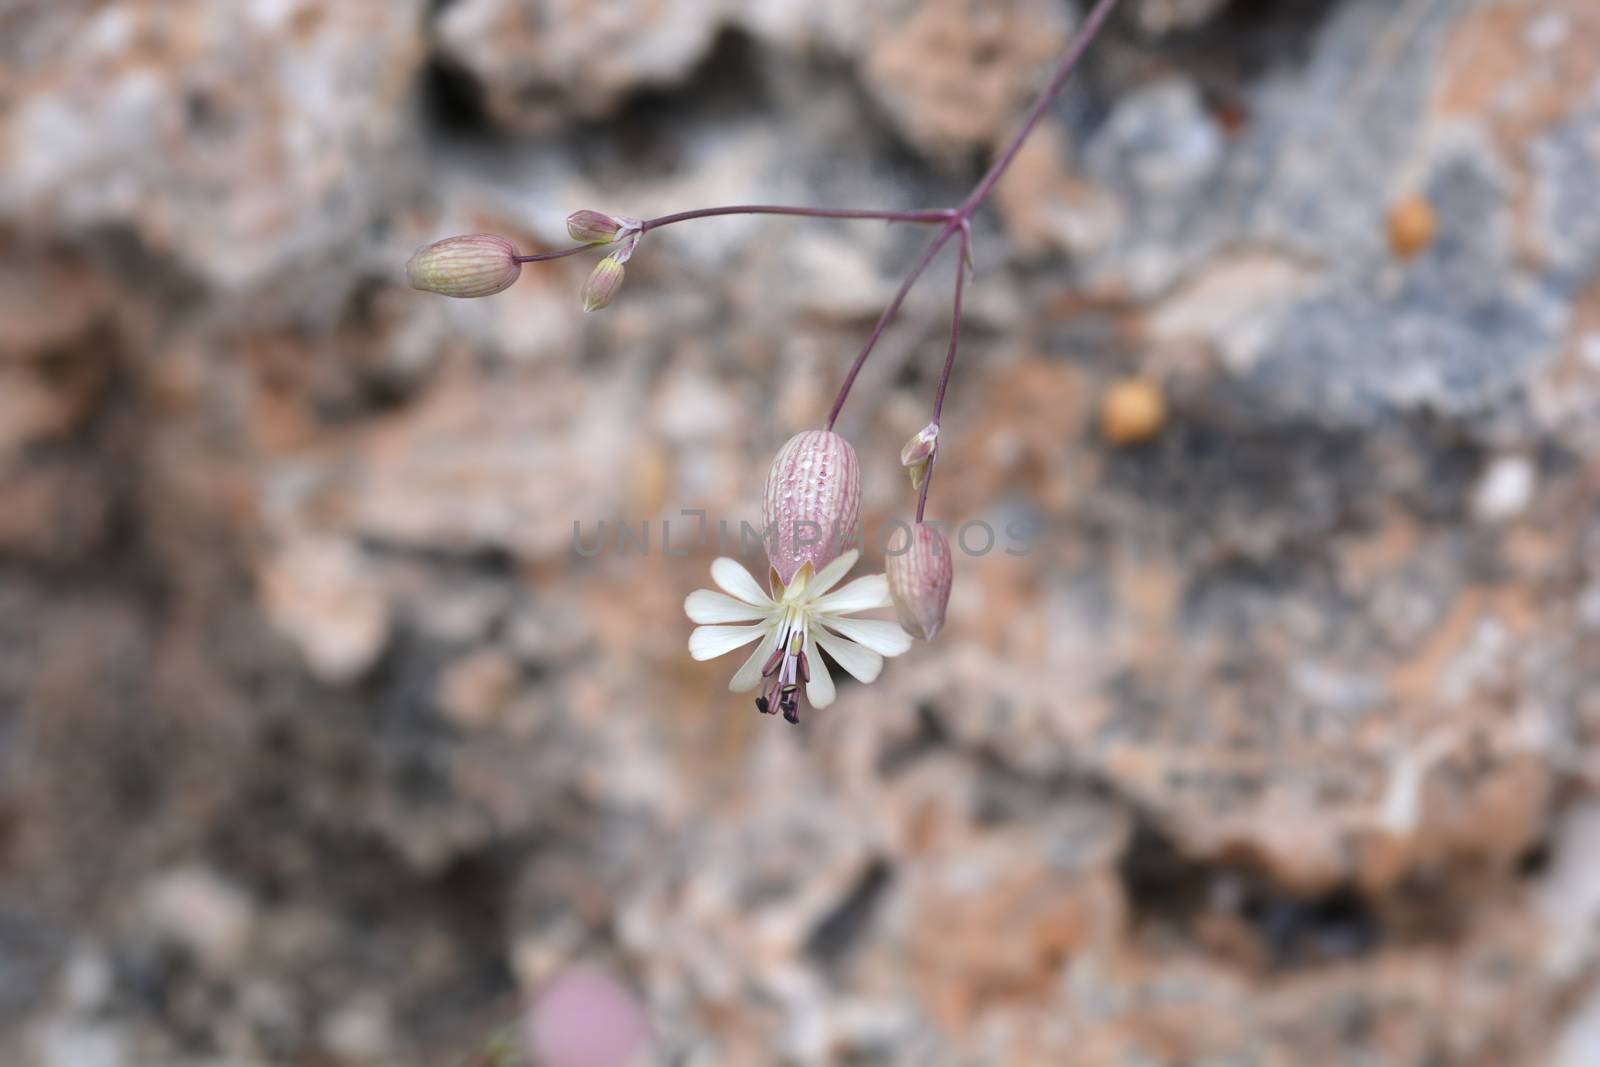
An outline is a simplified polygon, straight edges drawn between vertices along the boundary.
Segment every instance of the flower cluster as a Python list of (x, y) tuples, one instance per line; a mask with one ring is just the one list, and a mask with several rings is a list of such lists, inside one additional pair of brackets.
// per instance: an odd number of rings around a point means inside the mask
[[(685, 611), (696, 626), (688, 647), (698, 661), (757, 644), (732, 679), (733, 691), (759, 690), (757, 709), (798, 723), (801, 696), (817, 709), (831, 704), (836, 692), (824, 655), (861, 682), (873, 681), (886, 658), (906, 652), (913, 637), (931, 641), (942, 630), (953, 578), (953, 558), (945, 535), (922, 521), (939, 452), (941, 411), (959, 342), (964, 284), (971, 265), (971, 222), (1119, 1), (1096, 0), (1020, 127), (959, 206), (934, 210), (869, 210), (757, 205), (710, 207), (643, 220), (584, 209), (565, 220), (574, 247), (523, 256), (503, 237), (479, 234), (447, 238), (419, 248), (407, 263), (407, 278), (414, 288), (451, 297), (474, 298), (498, 294), (518, 280), (522, 265), (609, 247), (581, 288), (581, 304), (588, 313), (608, 307), (618, 296), (627, 264), (651, 229), (698, 219), (729, 215), (776, 215), (934, 225), (938, 231), (884, 310), (845, 375), (823, 429), (800, 433), (783, 445), (768, 474), (762, 512), (769, 533), (767, 589), (731, 558), (718, 558), (711, 568), (718, 590), (700, 590), (687, 597)], [(890, 553), (886, 572), (839, 585), (860, 555), (844, 543), (857, 531), (860, 515), (860, 473), (854, 449), (832, 429), (853, 384), (877, 342), (920, 277), (951, 242), (959, 248), (947, 352), (928, 424), (907, 442), (900, 456), (916, 494), (915, 523), (905, 549)], [(893, 606), (899, 621), (854, 618), (859, 612)], [(1139, 424), (1159, 428), (1159, 411)]]

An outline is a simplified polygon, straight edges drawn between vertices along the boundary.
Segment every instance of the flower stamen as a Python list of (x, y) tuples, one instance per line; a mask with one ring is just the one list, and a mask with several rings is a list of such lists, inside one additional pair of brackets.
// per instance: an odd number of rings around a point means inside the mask
[(806, 624), (804, 614), (791, 606), (786, 612), (780, 626), (780, 636), (777, 646), (764, 665), (761, 677), (774, 679), (765, 693), (756, 700), (757, 709), (766, 715), (781, 709), (787, 721), (798, 724), (799, 687), (810, 681), (810, 669), (805, 653)]

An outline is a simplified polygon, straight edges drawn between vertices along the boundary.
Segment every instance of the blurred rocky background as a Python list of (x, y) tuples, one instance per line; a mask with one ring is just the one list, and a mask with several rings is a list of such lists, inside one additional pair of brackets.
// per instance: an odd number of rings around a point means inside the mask
[[(623, 1031), (647, 1019), (654, 1063), (678, 1065), (1594, 1067), (1600, 1050), (1600, 316), (1600, 5), (1572, 0), (1129, 0), (985, 212), (930, 514), (968, 528), (947, 630), (793, 729), (726, 692), (729, 662), (691, 663), (680, 604), (715, 554), (680, 510), (755, 521), (766, 463), (790, 433), (819, 424), (848, 361), (927, 235), (912, 228), (765, 218), (704, 220), (650, 235), (614, 308), (581, 315), (582, 258), (534, 266), (502, 297), (459, 303), (405, 289), (401, 265), (419, 242), (480, 229), (549, 249), (580, 206), (640, 216), (737, 201), (915, 208), (955, 203), (1005, 136), (1083, 13), (1062, 0), (4, 0), (0, 5), (0, 1063), (22, 1067), (425, 1067), (520, 1062), (515, 1027), (528, 997), (566, 973), (535, 1021), (622, 999)], [(865, 373), (840, 423), (863, 457), (869, 531), (913, 508), (896, 451), (925, 420), (944, 343), (950, 265), (928, 276)], [(650, 523), (651, 551), (573, 552), (602, 522)], [(1020, 555), (983, 541), (1012, 522), (1039, 531)]]

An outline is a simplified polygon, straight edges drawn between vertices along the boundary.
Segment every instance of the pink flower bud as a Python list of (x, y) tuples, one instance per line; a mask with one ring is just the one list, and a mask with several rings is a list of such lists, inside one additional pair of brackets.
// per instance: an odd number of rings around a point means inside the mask
[(521, 268), (515, 246), (505, 238), (488, 234), (474, 234), (447, 238), (418, 248), (409, 259), (406, 268), (408, 282), (415, 289), (458, 298), (472, 298), (493, 295), (506, 289), (518, 279)]
[(575, 240), (583, 243), (600, 244), (610, 243), (640, 228), (638, 220), (614, 216), (590, 210), (579, 210), (568, 216), (566, 222), (569, 235)]
[(937, 446), (939, 427), (936, 423), (930, 423), (909, 439), (903, 447), (900, 458), (902, 466), (907, 467), (914, 491), (920, 489)]
[(948, 541), (938, 529), (919, 522), (911, 528), (909, 545), (897, 553), (892, 545), (886, 554), (886, 574), (889, 588), (901, 626), (909, 633), (924, 640), (932, 640), (942, 629), (953, 580), (953, 559)]
[(763, 516), (769, 559), (780, 580), (787, 586), (805, 563), (810, 562), (814, 573), (838, 556), (855, 536), (860, 514), (860, 476), (856, 454), (847, 440), (831, 431), (811, 430), (795, 435), (781, 448), (770, 469), (764, 493)]

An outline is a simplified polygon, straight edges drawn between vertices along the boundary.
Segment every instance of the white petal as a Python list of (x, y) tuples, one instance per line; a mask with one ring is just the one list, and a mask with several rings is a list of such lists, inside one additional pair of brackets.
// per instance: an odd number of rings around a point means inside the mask
[(806, 696), (809, 703), (813, 708), (822, 709), (833, 703), (836, 695), (835, 687), (828, 669), (818, 651), (815, 641), (808, 636), (805, 643), (805, 653), (809, 669), (810, 679), (806, 686)]
[(813, 610), (820, 614), (844, 614), (890, 606), (892, 602), (886, 577), (881, 574), (861, 577), (837, 591), (822, 597), (814, 602)]
[(834, 616), (824, 616), (819, 621), (825, 626), (842, 636), (858, 643), (884, 656), (894, 657), (904, 653), (911, 647), (912, 639), (896, 622), (870, 619), (853, 619)]
[(863, 683), (869, 683), (875, 680), (881, 672), (884, 658), (870, 649), (822, 630), (817, 633), (817, 639), (822, 646), (844, 670)]
[(718, 586), (738, 600), (757, 606), (767, 607), (772, 604), (771, 598), (762, 590), (757, 582), (741, 564), (729, 557), (719, 557), (711, 564), (711, 577)]
[(723, 655), (755, 640), (765, 632), (765, 626), (701, 626), (692, 631), (689, 641), (689, 650), (692, 657), (699, 662)]
[(820, 596), (836, 585), (854, 565), (860, 554), (858, 550), (852, 549), (845, 552), (833, 560), (818, 573), (808, 589), (808, 593), (814, 597)]
[(770, 630), (754, 652), (734, 675), (730, 682), (729, 689), (733, 692), (746, 692), (754, 689), (760, 684), (762, 677), (761, 671), (777, 643), (779, 631), (775, 628)]
[(763, 618), (766, 613), (764, 609), (716, 591), (702, 589), (691, 593), (685, 600), (684, 609), (691, 621), (702, 624), (712, 624), (754, 621)]

